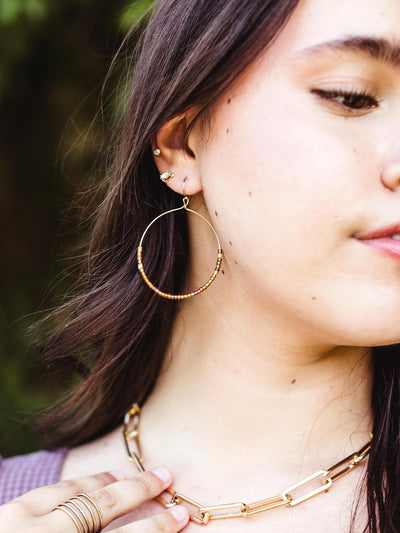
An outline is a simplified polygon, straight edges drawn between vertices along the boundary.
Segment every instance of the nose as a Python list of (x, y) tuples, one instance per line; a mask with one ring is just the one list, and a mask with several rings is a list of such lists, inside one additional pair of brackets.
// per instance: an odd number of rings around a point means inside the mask
[(389, 153), (381, 175), (381, 181), (385, 187), (389, 189), (394, 192), (400, 188), (400, 144), (398, 144), (395, 154), (393, 149), (390, 155)]
[[(400, 186), (400, 137), (398, 125), (398, 119), (393, 131), (392, 141), (387, 148), (383, 164), (383, 167), (381, 175), (381, 181), (384, 186), (392, 191), (397, 191)], [(399, 118), (397, 114), (397, 119)]]

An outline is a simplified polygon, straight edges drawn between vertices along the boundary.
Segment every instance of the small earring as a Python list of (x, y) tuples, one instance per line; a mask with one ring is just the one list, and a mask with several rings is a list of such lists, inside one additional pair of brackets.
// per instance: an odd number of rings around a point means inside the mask
[[(181, 207), (173, 209), (159, 215), (154, 219), (149, 224), (142, 235), (137, 252), (138, 269), (142, 275), (143, 279), (150, 289), (160, 296), (172, 300), (181, 300), (190, 298), (199, 294), (207, 289), (215, 279), (220, 270), (222, 261), (223, 253), (218, 235), (215, 229), (209, 221), (204, 216), (189, 208), (189, 198), (184, 194), (185, 178), (183, 186), (183, 204)], [(186, 294), (173, 294), (165, 293), (154, 285), (152, 283), (148, 278), (144, 270), (142, 259), (143, 249), (143, 241), (148, 231), (153, 224), (161, 218), (169, 214), (182, 210), (183, 209), (199, 217), (208, 224), (215, 236), (218, 244), (218, 252), (216, 266), (209, 280), (197, 290)]]
[(168, 171), (163, 172), (160, 176), (161, 181), (165, 183), (167, 182), (174, 177), (174, 175), (170, 170), (166, 170)]
[(161, 154), (161, 150), (158, 148), (156, 148), (153, 152), (154, 156), (159, 157)]

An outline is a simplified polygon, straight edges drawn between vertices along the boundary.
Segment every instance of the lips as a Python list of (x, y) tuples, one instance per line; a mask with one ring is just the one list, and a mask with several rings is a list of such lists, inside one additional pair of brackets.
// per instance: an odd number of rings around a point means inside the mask
[(363, 234), (356, 236), (357, 239), (364, 244), (372, 247), (385, 254), (400, 260), (400, 223), (397, 223)]
[(389, 238), (393, 235), (400, 234), (400, 222), (398, 222), (376, 230), (363, 234), (357, 235), (357, 238), (362, 240), (366, 239), (368, 240), (372, 239), (385, 237)]

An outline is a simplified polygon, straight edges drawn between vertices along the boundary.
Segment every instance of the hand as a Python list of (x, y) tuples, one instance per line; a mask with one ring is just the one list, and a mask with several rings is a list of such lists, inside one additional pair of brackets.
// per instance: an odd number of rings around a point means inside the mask
[[(124, 479), (124, 475), (106, 473), (64, 481), (48, 486), (36, 489), (0, 507), (0, 516), (1, 532), (6, 533), (78, 533), (78, 528), (67, 514), (59, 509), (53, 510), (57, 505), (81, 493), (87, 494), (97, 505), (102, 515), (104, 528), (115, 519), (128, 513), (162, 493), (171, 484), (171, 476), (168, 470), (163, 467), (150, 472), (145, 472), (128, 479)], [(188, 512), (183, 506), (177, 506), (146, 519), (136, 521), (116, 529), (109, 533), (174, 533), (182, 530), (188, 522)]]

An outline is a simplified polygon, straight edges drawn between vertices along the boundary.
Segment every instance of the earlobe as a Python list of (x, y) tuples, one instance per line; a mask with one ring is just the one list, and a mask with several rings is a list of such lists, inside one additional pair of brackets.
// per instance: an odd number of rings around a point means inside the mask
[[(187, 114), (183, 114), (165, 123), (158, 131), (154, 141), (153, 149), (153, 153), (155, 157), (155, 163), (159, 171), (161, 180), (170, 188), (181, 195), (185, 181), (185, 194), (192, 195), (202, 191), (202, 186), (199, 168), (195, 153), (191, 148), (186, 137), (188, 122), (188, 118)], [(163, 179), (162, 176), (166, 176), (167, 171), (173, 175), (173, 179)]]

